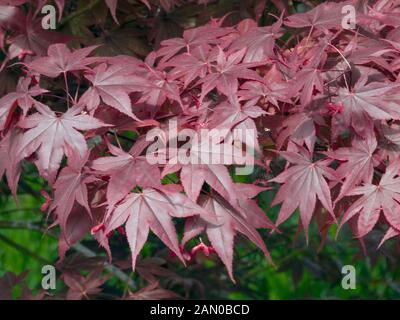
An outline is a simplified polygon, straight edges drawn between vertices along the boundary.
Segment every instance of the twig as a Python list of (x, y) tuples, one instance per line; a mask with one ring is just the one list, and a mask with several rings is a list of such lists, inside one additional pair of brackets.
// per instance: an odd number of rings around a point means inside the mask
[(40, 208), (16, 208), (14, 209), (4, 210), (0, 211), (0, 214), (5, 214), (17, 212), (23, 211), (21, 212), (28, 211), (33, 211), (37, 212)]

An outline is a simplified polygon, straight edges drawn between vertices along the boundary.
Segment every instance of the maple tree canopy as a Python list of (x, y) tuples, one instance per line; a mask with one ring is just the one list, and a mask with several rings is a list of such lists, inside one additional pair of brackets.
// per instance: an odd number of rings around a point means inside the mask
[[(11, 192), (17, 200), (26, 163), (32, 163), (45, 182), (46, 195), (44, 208), (52, 227), (59, 227), (59, 260), (63, 260), (68, 249), (87, 236), (93, 237), (112, 262), (114, 257), (110, 240), (118, 232), (125, 237), (121, 245), (129, 246), (131, 254), (130, 266), (136, 271), (142, 250), (151, 232), (185, 265), (196, 253), (215, 254), (224, 265), (231, 280), (235, 281), (234, 253), (235, 241), (240, 237), (255, 244), (272, 265), (266, 228), (272, 237), (282, 237), (281, 229), (289, 219), (296, 219), (307, 241), (316, 235), (308, 231), (315, 222), (323, 243), (328, 235), (327, 229), (337, 229), (339, 242), (344, 225), (348, 226), (356, 239), (361, 242), (372, 230), (385, 230), (382, 242), (400, 235), (400, 3), (394, 0), (324, 2), (305, 12), (294, 12), (287, 1), (273, 1), (277, 15), (268, 13), (260, 4), (253, 17), (237, 19), (235, 12), (198, 23), (170, 35), (157, 18), (141, 20), (140, 13), (133, 14), (149, 31), (147, 40), (137, 35), (136, 41), (151, 44), (154, 49), (131, 53), (124, 45), (132, 33), (114, 35), (128, 23), (129, 1), (107, 0), (100, 5), (113, 28), (107, 35), (101, 35), (102, 27), (82, 26), (82, 37), (67, 35), (75, 18), (88, 19), (84, 16), (67, 18), (73, 9), (67, 1), (55, 1), (59, 14), (60, 30), (45, 30), (40, 27), (40, 7), (47, 1), (0, 1), (0, 45), (4, 54), (1, 79), (5, 79), (11, 69), (17, 85), (2, 85), (0, 103), (0, 176), (5, 176)], [(176, 121), (178, 132), (189, 129), (198, 134), (200, 129), (254, 130), (254, 172), (247, 176), (238, 177), (235, 163), (150, 163), (145, 155), (152, 142), (146, 140), (146, 134), (157, 127), (162, 137), (169, 134), (169, 121)], [(95, 293), (104, 280), (94, 273), (86, 277), (64, 276), (72, 298), (83, 297), (76, 281), (86, 284), (86, 293)], [(181, 6), (181, 1), (142, 1), (137, 1), (141, 12), (170, 11)], [(355, 6), (357, 15), (355, 29), (342, 28), (343, 5)], [(261, 208), (257, 199), (266, 191), (272, 198), (268, 208)], [(121, 52), (109, 48), (113, 41), (121, 44)], [(278, 216), (271, 216), (270, 208), (279, 207)], [(206, 7), (209, 1), (190, 1)], [(202, 243), (194, 248), (192, 239)]]

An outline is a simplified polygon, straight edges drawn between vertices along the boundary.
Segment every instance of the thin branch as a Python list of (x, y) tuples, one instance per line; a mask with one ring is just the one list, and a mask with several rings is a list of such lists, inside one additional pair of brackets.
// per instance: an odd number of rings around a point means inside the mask
[(30, 211), (34, 211), (36, 212), (41, 209), (39, 208), (17, 208), (13, 209), (5, 210), (0, 211), (0, 215), (3, 214), (13, 213), (18, 212)]
[(117, 134), (113, 131), (110, 130), (106, 132), (111, 135), (112, 135), (116, 136), (115, 135), (119, 138), (125, 139), (125, 140), (130, 142), (134, 142), (138, 141), (136, 139), (132, 139), (128, 137), (126, 137), (122, 135)]
[[(45, 229), (40, 223), (28, 221), (0, 221), (0, 228), (7, 229), (27, 229), (43, 233), (44, 232), (51, 237), (57, 238), (57, 235), (53, 232)], [(104, 267), (107, 271), (115, 276), (124, 283), (128, 285), (132, 290), (136, 290), (137, 287), (134, 281), (125, 273), (120, 269), (109, 262), (105, 262)], [(89, 258), (97, 256), (96, 253), (85, 246), (79, 243), (78, 243), (71, 247), (76, 251)], [(16, 243), (10, 243), (11, 239), (5, 240), (1, 238), (5, 236), (0, 235), (0, 240), (6, 241), (15, 247), (24, 252), (31, 255), (29, 250)], [(37, 257), (38, 260), (46, 261), (42, 257)], [(50, 264), (47, 260), (45, 264)]]
[(43, 229), (38, 222), (26, 221), (0, 221), (0, 229), (28, 229), (34, 231), (42, 232), (44, 230)]
[(13, 247), (26, 255), (30, 256), (35, 259), (44, 264), (51, 264), (51, 262), (40, 256), (33, 251), (30, 250), (19, 244), (13, 240), (5, 236), (0, 233), (0, 241), (1, 241)]
[(59, 24), (60, 29), (61, 28), (67, 23), (77, 17), (87, 12), (88, 12), (96, 6), (100, 1), (101, 0), (94, 0), (91, 2), (86, 6), (81, 9), (76, 11), (63, 19), (61, 21)]

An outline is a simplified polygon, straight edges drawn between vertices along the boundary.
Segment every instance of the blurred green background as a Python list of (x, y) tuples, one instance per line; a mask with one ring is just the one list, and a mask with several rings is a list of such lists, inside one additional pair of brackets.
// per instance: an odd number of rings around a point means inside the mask
[[(179, 263), (168, 258), (165, 248), (156, 237), (150, 236), (149, 240), (141, 254), (142, 258), (158, 256), (169, 261), (165, 267), (177, 273), (179, 278), (164, 278), (160, 279), (163, 286), (187, 298), (228, 299), (394, 299), (400, 298), (400, 287), (399, 250), (395, 241), (389, 241), (379, 250), (375, 250), (384, 232), (374, 231), (366, 240), (368, 255), (364, 255), (357, 240), (352, 238), (350, 231), (345, 229), (341, 233), (338, 240), (334, 240), (335, 228), (330, 229), (326, 245), (318, 252), (320, 240), (314, 221), (311, 226), (309, 243), (307, 247), (303, 234), (295, 238), (297, 226), (297, 214), (281, 227), (282, 234), (271, 234), (266, 230), (261, 232), (277, 268), (270, 265), (258, 249), (240, 235), (236, 239), (237, 246), (235, 250), (234, 270), (236, 285), (230, 281), (223, 266), (215, 255), (209, 259), (201, 256), (186, 268)], [(41, 269), (44, 264), (55, 264), (58, 258), (57, 249), (57, 241), (52, 235), (34, 230), (38, 226), (46, 226), (46, 215), (40, 212), (40, 206), (44, 201), (39, 192), (44, 186), (43, 182), (32, 167), (28, 167), (22, 179), (18, 206), (7, 190), (5, 181), (1, 182), (0, 209), (0, 277), (8, 271), (18, 274), (28, 270), (27, 283), (34, 293), (40, 291), (42, 278)], [(343, 275), (341, 272), (342, 266), (352, 264), (356, 269), (356, 290), (344, 290), (341, 285)], [(115, 261), (129, 259), (129, 250), (126, 242), (119, 239), (112, 239), (113, 254)], [(259, 195), (259, 204), (266, 210), (269, 217), (274, 220), (280, 207), (268, 208), (272, 197), (271, 190)], [(122, 284), (112, 276), (104, 286), (104, 292), (118, 294), (124, 289)], [(81, 242), (104, 257), (104, 252), (97, 248), (96, 242), (89, 235)], [(132, 276), (139, 288), (147, 284), (135, 272)], [(64, 285), (59, 281), (58, 291), (64, 291)], [(182, 230), (182, 225), (178, 222), (177, 228)], [(17, 289), (14, 297), (19, 297)]]

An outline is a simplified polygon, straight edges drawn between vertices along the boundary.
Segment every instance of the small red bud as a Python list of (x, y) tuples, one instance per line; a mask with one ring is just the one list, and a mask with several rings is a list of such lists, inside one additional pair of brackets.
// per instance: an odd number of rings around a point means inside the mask
[(333, 116), (334, 115), (338, 114), (343, 112), (343, 105), (339, 103), (340, 104), (334, 104), (336, 103), (328, 102), (327, 105), (328, 113)]
[(126, 236), (126, 232), (124, 227), (121, 226), (117, 228), (118, 233), (124, 236)]
[(210, 246), (210, 247), (206, 245), (202, 242), (196, 246), (192, 248), (191, 252), (191, 256), (193, 257), (196, 256), (196, 255), (198, 251), (202, 251), (206, 257), (209, 257), (210, 254), (215, 252), (215, 250), (214, 248)]
[(105, 227), (103, 223), (102, 223), (100, 224), (99, 224), (95, 226), (91, 229), (91, 234), (93, 235), (100, 231), (104, 231), (105, 229)]
[(52, 201), (52, 199), (48, 193), (44, 190), (42, 190), (40, 191), (41, 195), (45, 198), (45, 203), (43, 203), (40, 209), (43, 212), (47, 211), (47, 210), (50, 205)]
[(33, 54), (35, 53), (30, 50), (22, 50), (17, 56), (17, 58), (20, 60), (22, 60), (26, 57), (24, 56), (31, 55), (35, 55)]

